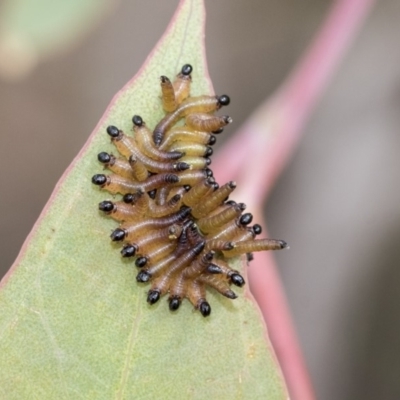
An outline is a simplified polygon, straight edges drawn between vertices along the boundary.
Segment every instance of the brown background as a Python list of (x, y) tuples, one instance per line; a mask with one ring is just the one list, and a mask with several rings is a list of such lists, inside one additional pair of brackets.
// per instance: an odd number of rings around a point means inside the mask
[[(276, 186), (266, 209), (271, 235), (287, 239), (292, 249), (277, 256), (298, 333), (319, 399), (400, 399), (400, 320), (399, 316), (400, 290), (400, 187), (399, 183), (400, 115), (400, 1), (382, 0), (375, 8), (306, 127), (306, 133), (291, 163)], [(83, 43), (66, 55), (40, 65), (29, 77), (17, 83), (0, 81), (0, 236), (0, 270), (5, 273), (14, 260), (21, 246), (62, 173), (77, 153), (100, 118), (111, 98), (136, 72), (164, 30), (178, 1), (124, 0)], [(224, 135), (232, 133), (261, 101), (276, 89), (288, 73), (316, 30), (331, 2), (324, 0), (224, 0), (208, 1), (207, 50), (210, 72), (217, 92), (227, 92), (233, 100), (228, 110), (235, 122)]]

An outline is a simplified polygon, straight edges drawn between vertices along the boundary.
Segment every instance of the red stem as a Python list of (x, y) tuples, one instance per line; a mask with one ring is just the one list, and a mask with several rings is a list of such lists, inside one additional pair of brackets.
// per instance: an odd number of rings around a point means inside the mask
[[(314, 107), (370, 10), (375, 0), (337, 0), (334, 4), (316, 37), (289, 77), (274, 96), (261, 105), (228, 144), (221, 151), (213, 168), (216, 178), (222, 182), (233, 179), (237, 179), (240, 192), (237, 197), (248, 205), (262, 221), (262, 206), (277, 177), (287, 163), (303, 131), (304, 126)], [(275, 350), (293, 400), (311, 400), (315, 397), (291, 320), (286, 300), (273, 257), (270, 253), (257, 253), (255, 259), (248, 271), (251, 290), (259, 305), (269, 330), (269, 334)], [(231, 154), (235, 154), (235, 160), (232, 159)]]

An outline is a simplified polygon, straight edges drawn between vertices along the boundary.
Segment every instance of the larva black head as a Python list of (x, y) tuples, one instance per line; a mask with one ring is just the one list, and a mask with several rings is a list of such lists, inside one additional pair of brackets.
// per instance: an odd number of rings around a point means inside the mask
[(113, 202), (109, 201), (103, 201), (99, 203), (99, 210), (107, 213), (112, 212), (115, 206)]
[(247, 262), (251, 262), (254, 258), (254, 257), (253, 253), (246, 253), (246, 256)]
[(203, 250), (205, 246), (206, 241), (202, 241), (198, 243), (192, 248), (191, 252), (192, 250), (192, 252), (197, 255), (201, 253)]
[(166, 83), (170, 82), (170, 79), (168, 77), (164, 76), (160, 76), (160, 80), (162, 83)]
[(281, 249), (284, 249), (289, 247), (287, 242), (286, 242), (282, 240), (277, 241), (280, 243)]
[(212, 146), (216, 143), (217, 139), (214, 135), (211, 135), (209, 139), (207, 144), (210, 146)]
[(252, 229), (255, 235), (258, 235), (262, 233), (262, 227), (258, 224), (254, 224), (252, 227)]
[(250, 224), (251, 223), (253, 219), (253, 215), (250, 213), (246, 213), (240, 216), (239, 222), (242, 226), (246, 226)]
[(102, 152), (98, 154), (98, 161), (104, 164), (106, 164), (110, 163), (111, 159), (111, 155), (105, 152)]
[(143, 121), (142, 117), (138, 115), (134, 115), (132, 118), (132, 121), (135, 126), (139, 127), (143, 125)]
[(245, 281), (243, 277), (238, 273), (232, 273), (234, 274), (230, 275), (230, 279), (231, 283), (239, 287), (242, 287), (245, 283)]
[(229, 124), (233, 122), (232, 118), (230, 117), (231, 116), (225, 115), (221, 117), (225, 123), (225, 124)]
[(149, 190), (148, 194), (150, 198), (154, 200), (156, 196), (157, 190), (158, 189), (154, 189), (150, 191)]
[(245, 203), (237, 203), (237, 205), (241, 211), (244, 211), (247, 207)]
[(134, 245), (128, 244), (124, 246), (121, 251), (122, 257), (128, 258), (134, 256), (137, 250), (137, 247)]
[(160, 292), (156, 290), (151, 290), (148, 292), (147, 301), (150, 305), (151, 305), (156, 303), (160, 298)]
[(220, 187), (218, 183), (214, 182), (213, 184), (212, 182), (212, 185), (215, 192)]
[(179, 181), (179, 176), (175, 174), (167, 174), (165, 177), (165, 183), (170, 184), (178, 183)]
[(128, 204), (132, 204), (134, 200), (135, 197), (134, 194), (130, 193), (128, 193), (123, 196), (123, 201)]
[(179, 215), (179, 219), (183, 221), (191, 212), (192, 209), (190, 207), (186, 206), (182, 206), (179, 211), (178, 213)]
[(102, 174), (97, 174), (92, 177), (92, 183), (96, 185), (100, 186), (104, 185), (107, 181), (107, 179), (106, 175)]
[(213, 177), (213, 171), (209, 168), (205, 168), (205, 172), (208, 179), (209, 178)]
[(211, 308), (208, 302), (206, 301), (202, 301), (199, 306), (199, 309), (202, 315), (205, 317), (209, 316), (211, 312)]
[(231, 250), (235, 247), (233, 243), (234, 242), (226, 242), (224, 246), (223, 250)]
[(141, 268), (142, 268), (146, 265), (148, 261), (147, 257), (141, 256), (137, 258), (135, 262), (136, 267)]
[(179, 297), (171, 297), (169, 300), (169, 309), (172, 311), (176, 311), (179, 307), (181, 303), (181, 301)]
[(218, 97), (218, 102), (220, 106), (228, 106), (230, 104), (230, 100), (229, 96), (225, 95), (222, 95)]
[(140, 271), (136, 277), (136, 280), (143, 283), (148, 282), (151, 277), (151, 276), (148, 272), (144, 271)]
[(170, 200), (170, 202), (174, 203), (178, 203), (179, 201), (182, 197), (182, 195), (181, 194), (177, 194), (173, 196)]
[(221, 268), (217, 265), (212, 263), (206, 269), (208, 273), (213, 274), (221, 274), (223, 272)]
[(207, 146), (206, 145), (206, 150), (203, 156), (206, 157), (210, 157), (213, 153), (213, 149), (211, 147)]
[(124, 240), (125, 236), (126, 236), (126, 232), (122, 229), (121, 228), (117, 228), (112, 232), (110, 236), (112, 241), (120, 241)]
[(182, 75), (187, 76), (191, 74), (193, 69), (191, 65), (190, 64), (187, 64), (183, 65), (183, 66), (181, 70)]
[(224, 130), (224, 128), (222, 127), (214, 131), (211, 132), (214, 134), (219, 134), (223, 132)]
[(237, 297), (236, 293), (231, 290), (228, 290), (225, 294), (225, 296), (231, 299), (236, 299)]
[(119, 136), (120, 132), (120, 130), (116, 127), (112, 125), (111, 125), (107, 127), (107, 131), (108, 135), (109, 135), (113, 138), (117, 138)]
[(177, 171), (182, 171), (190, 169), (190, 165), (188, 163), (184, 162), (179, 162), (175, 164), (174, 165), (174, 169)]
[(209, 251), (211, 252), (206, 253), (204, 256), (205, 261), (210, 262), (211, 262), (214, 257), (215, 253), (214, 251)]
[(210, 158), (205, 158), (206, 162), (207, 167), (208, 166), (211, 165), (212, 161)]
[(191, 188), (191, 186), (189, 185), (184, 185), (184, 188), (187, 193)]

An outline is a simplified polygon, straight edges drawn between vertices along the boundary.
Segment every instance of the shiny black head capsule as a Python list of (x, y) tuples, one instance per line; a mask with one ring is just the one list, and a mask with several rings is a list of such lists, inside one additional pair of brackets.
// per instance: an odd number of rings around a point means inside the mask
[(177, 171), (182, 171), (186, 170), (190, 168), (190, 165), (188, 163), (184, 162), (179, 162), (175, 164), (174, 165), (174, 169)]
[(246, 213), (240, 216), (239, 223), (244, 226), (248, 225), (252, 222), (253, 218), (253, 215), (250, 213)]
[(140, 271), (136, 277), (136, 280), (139, 282), (148, 282), (151, 277), (151, 276), (148, 272), (144, 271)]
[(148, 259), (146, 257), (142, 256), (141, 256), (137, 258), (135, 262), (136, 267), (141, 268), (143, 268), (147, 263)]
[(172, 311), (176, 311), (179, 307), (181, 303), (181, 300), (177, 297), (173, 297), (169, 299), (169, 309)]
[(107, 127), (107, 132), (111, 137), (115, 138), (119, 136), (120, 132), (118, 128), (114, 126), (111, 125)]
[(231, 283), (239, 287), (241, 287), (245, 284), (245, 280), (244, 279), (240, 274), (236, 273), (235, 273), (230, 276)]
[(223, 132), (224, 130), (224, 128), (222, 127), (214, 131), (211, 132), (214, 134), (219, 134)]
[(246, 257), (248, 263), (249, 262), (253, 261), (254, 257), (253, 253), (249, 252), (251, 253), (246, 253)]
[(104, 212), (111, 212), (114, 208), (114, 203), (110, 201), (101, 201), (103, 202), (99, 203), (99, 210), (103, 211)]
[(154, 189), (150, 191), (149, 190), (148, 194), (151, 199), (155, 199), (157, 191), (157, 189)]
[(211, 135), (209, 139), (207, 144), (210, 146), (214, 145), (216, 143), (217, 139), (214, 135)]
[(128, 193), (123, 196), (123, 202), (127, 203), (128, 204), (132, 204), (134, 200), (134, 195), (132, 193)]
[(215, 264), (212, 263), (207, 267), (206, 271), (211, 274), (219, 274), (223, 272), (221, 268)]
[(122, 257), (128, 258), (129, 257), (133, 257), (135, 254), (137, 249), (136, 246), (128, 244), (124, 246), (121, 251)]
[(150, 305), (151, 303), (151, 305), (156, 303), (160, 298), (160, 292), (156, 290), (151, 290), (148, 292), (147, 301)]
[(208, 302), (203, 300), (199, 307), (199, 309), (201, 313), (204, 317), (209, 316), (211, 312), (211, 308)]
[(132, 121), (134, 125), (139, 127), (143, 125), (143, 121), (142, 117), (138, 115), (134, 115), (132, 118)]
[(117, 228), (112, 232), (110, 236), (112, 241), (120, 241), (124, 240), (125, 236), (126, 236), (126, 232), (122, 229), (121, 228)]
[(182, 75), (187, 76), (191, 74), (193, 69), (191, 65), (190, 64), (186, 64), (182, 67), (181, 71)]
[(236, 299), (237, 297), (236, 293), (231, 290), (228, 290), (224, 295), (229, 298), (232, 299)]
[(222, 95), (218, 97), (218, 103), (222, 106), (226, 106), (230, 104), (230, 100), (229, 96), (225, 95)]
[(98, 161), (104, 164), (106, 164), (110, 162), (111, 160), (111, 155), (105, 152), (102, 152), (98, 154)]
[(205, 172), (207, 177), (210, 178), (213, 176), (213, 171), (209, 168), (205, 168)]
[(262, 233), (262, 227), (258, 224), (254, 224), (252, 228), (255, 235), (258, 235)]
[(102, 174), (97, 174), (92, 177), (92, 183), (96, 185), (100, 186), (104, 185), (107, 181), (107, 179), (106, 175)]
[(213, 149), (211, 147), (207, 146), (206, 149), (205, 154), (204, 152), (204, 157), (210, 157), (213, 153)]

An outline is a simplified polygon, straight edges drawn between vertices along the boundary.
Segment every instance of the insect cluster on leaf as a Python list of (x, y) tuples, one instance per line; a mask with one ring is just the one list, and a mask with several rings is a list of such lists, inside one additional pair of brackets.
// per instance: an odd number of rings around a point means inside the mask
[[(237, 296), (231, 288), (232, 284), (241, 287), (246, 283), (240, 273), (229, 266), (227, 259), (244, 254), (251, 260), (251, 252), (282, 249), (288, 246), (283, 240), (255, 239), (262, 232), (259, 224), (251, 225), (253, 216), (244, 212), (246, 205), (228, 199), (237, 185), (232, 181), (221, 186), (215, 181), (210, 165), (213, 145), (225, 126), (232, 122), (231, 117), (214, 115), (216, 111), (230, 103), (229, 96), (190, 96), (192, 66), (186, 63), (172, 83), (166, 76), (161, 76), (161, 100), (165, 115), (152, 131), (138, 114), (132, 117), (134, 136), (129, 136), (113, 125), (106, 130), (118, 152), (118, 156), (102, 152), (98, 154), (98, 159), (112, 174), (94, 174), (92, 182), (113, 195), (118, 194), (124, 196), (118, 201), (104, 200), (99, 205), (99, 209), (121, 224), (111, 234), (111, 241), (123, 243), (122, 257), (133, 258), (138, 269), (137, 282), (149, 282), (151, 287), (147, 295), (147, 302), (154, 304), (164, 295), (168, 294), (169, 308), (174, 312), (186, 297), (204, 317), (210, 315), (211, 307), (206, 298), (206, 288), (210, 287), (229, 298), (234, 300)], [(184, 125), (176, 125), (183, 118)]]

